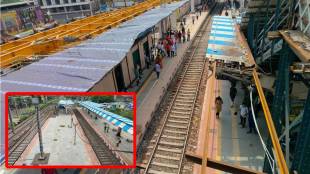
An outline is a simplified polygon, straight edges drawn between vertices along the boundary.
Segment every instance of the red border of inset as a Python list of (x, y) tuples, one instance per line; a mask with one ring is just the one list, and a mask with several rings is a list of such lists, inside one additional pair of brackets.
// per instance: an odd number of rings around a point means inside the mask
[[(136, 168), (136, 108), (136, 93), (132, 92), (8, 92), (6, 93), (5, 94), (5, 164), (6, 168), (115, 168), (119, 169), (124, 168)], [(122, 95), (132, 96), (133, 98), (133, 108), (134, 110), (133, 119), (133, 164), (131, 165), (107, 165), (103, 166), (99, 165), (100, 166), (82, 165), (73, 165), (69, 166), (61, 165), (49, 165), (31, 166), (9, 165), (8, 162), (8, 108), (8, 100), (9, 96), (28, 96), (31, 95), (35, 95), (64, 96), (88, 96), (109, 95), (119, 95), (124, 96)]]

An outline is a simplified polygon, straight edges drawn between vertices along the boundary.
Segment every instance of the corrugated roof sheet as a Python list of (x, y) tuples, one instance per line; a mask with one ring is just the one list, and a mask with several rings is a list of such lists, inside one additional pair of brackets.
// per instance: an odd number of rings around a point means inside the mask
[(80, 105), (95, 113), (103, 118), (110, 123), (118, 127), (122, 128), (122, 130), (130, 134), (133, 134), (133, 121), (129, 119), (116, 114), (105, 110), (97, 106), (100, 104), (89, 101), (85, 101), (83, 102), (79, 102)]
[(103, 78), (102, 77), (123, 60), (127, 53), (133, 45), (136, 38), (146, 30), (154, 26), (164, 18), (170, 15), (175, 10), (188, 1), (181, 1), (171, 4), (167, 4), (166, 7), (158, 7), (122, 24), (118, 27), (110, 30), (93, 39), (88, 40), (78, 45), (47, 57), (30, 65), (26, 66), (19, 70), (11, 73), (3, 77), (0, 83), (2, 87), (2, 91), (87, 91)]
[[(106, 73), (113, 69), (113, 67), (120, 63), (132, 46), (137, 37), (146, 30), (154, 26), (177, 9), (189, 1), (187, 0), (183, 0), (175, 3), (167, 4), (163, 7), (158, 7), (148, 11), (133, 19), (125, 22), (116, 28), (114, 28), (104, 33), (93, 39), (88, 40), (75, 47), (71, 48), (65, 50), (49, 56), (37, 62), (33, 63), (5, 76), (1, 77), (0, 82), (2, 94), (7, 91), (87, 91), (103, 78)], [(4, 139), (4, 119), (3, 102), (1, 101), (2, 117), (1, 124), (1, 145), (3, 145)], [(1, 146), (1, 155), (4, 151), (4, 146)], [(1, 95), (1, 100), (2, 100), (3, 95)]]

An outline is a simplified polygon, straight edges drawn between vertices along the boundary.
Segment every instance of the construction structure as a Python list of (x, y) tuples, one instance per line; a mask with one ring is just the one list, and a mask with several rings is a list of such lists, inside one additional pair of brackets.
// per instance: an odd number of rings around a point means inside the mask
[(46, 10), (49, 15), (54, 19), (61, 23), (65, 23), (77, 18), (80, 18), (92, 15), (99, 11), (99, 8), (100, 4), (99, 0), (52, 0), (38, 0), (38, 4), (41, 8)]
[[(285, 0), (265, 1), (261, 0), (237, 1), (224, 1), (210, 0), (198, 2), (192, 1), (163, 2), (150, 0), (114, 11), (99, 14), (75, 21), (1, 46), (1, 92), (12, 91), (133, 91), (137, 93), (137, 166), (136, 171), (142, 173), (273, 173), (287, 174), (294, 172), (305, 174), (310, 171), (309, 144), (310, 123), (309, 119), (310, 107), (310, 17), (310, 0), (293, 1)], [(188, 41), (177, 42), (177, 55), (171, 58), (164, 58), (158, 79), (153, 72), (154, 60), (158, 54), (157, 45), (166, 38), (171, 29), (180, 30), (182, 25), (191, 32), (186, 37)], [(237, 126), (242, 112), (239, 105), (247, 107), (246, 125)], [(100, 115), (102, 112), (92, 104), (83, 105), (91, 111)], [(235, 102), (231, 105), (230, 93), (231, 87), (236, 88)], [(215, 110), (220, 95), (222, 102), (220, 112)]]

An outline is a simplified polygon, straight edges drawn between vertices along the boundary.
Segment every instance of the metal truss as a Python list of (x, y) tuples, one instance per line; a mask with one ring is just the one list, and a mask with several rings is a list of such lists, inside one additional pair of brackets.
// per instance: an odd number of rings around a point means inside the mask
[(298, 0), (295, 6), (295, 11), (299, 10), (298, 11), (298, 20), (296, 24), (296, 27), (298, 27), (300, 31), (301, 31), (307, 35), (310, 36), (310, 0)]

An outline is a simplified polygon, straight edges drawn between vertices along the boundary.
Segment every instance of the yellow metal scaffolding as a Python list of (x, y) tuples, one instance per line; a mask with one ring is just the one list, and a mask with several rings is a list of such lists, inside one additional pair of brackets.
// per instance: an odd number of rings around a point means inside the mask
[[(20, 62), (24, 61), (33, 56), (38, 55), (45, 55), (60, 51), (66, 48), (77, 44), (86, 39), (97, 36), (105, 31), (118, 25), (141, 14), (154, 7), (160, 5), (160, 0), (148, 0), (130, 7), (123, 8), (115, 11), (107, 12), (92, 16), (82, 19), (63, 25), (57, 27), (46, 31), (40, 32), (30, 36), (14, 41), (1, 45), (0, 48), (1, 53), (0, 58), (0, 68), (9, 68)], [(64, 42), (66, 37), (74, 38), (74, 42)]]

